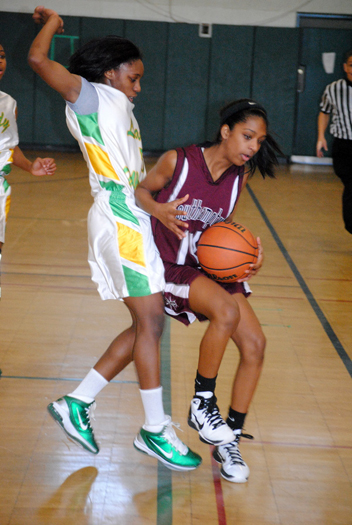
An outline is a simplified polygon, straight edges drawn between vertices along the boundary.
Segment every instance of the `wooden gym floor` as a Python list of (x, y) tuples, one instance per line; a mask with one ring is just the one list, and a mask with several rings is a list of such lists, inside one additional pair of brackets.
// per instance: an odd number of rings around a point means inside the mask
[[(211, 458), (211, 449), (199, 441), (197, 433), (187, 426), (186, 418), (193, 390), (199, 342), (205, 326), (199, 323), (187, 328), (175, 321), (168, 322), (162, 341), (162, 370), (165, 406), (182, 428), (181, 438), (204, 457), (202, 467), (191, 473), (172, 472), (158, 465), (156, 460), (136, 452), (131, 443), (144, 418), (134, 368), (130, 366), (98, 395), (94, 426), (102, 451), (94, 457), (68, 441), (46, 412), (47, 403), (73, 390), (113, 338), (130, 323), (125, 306), (117, 301), (101, 301), (91, 282), (87, 261), (86, 216), (92, 200), (82, 155), (55, 153), (58, 169), (54, 178), (34, 178), (14, 168), (8, 180), (12, 185), (12, 202), (2, 263), (2, 299), (0, 303), (0, 466), (0, 525), (103, 525), (107, 524), (150, 525), (233, 525), (343, 525), (352, 524), (352, 237), (343, 228), (341, 214), (341, 185), (330, 167), (281, 166), (276, 180), (265, 180), (256, 175), (242, 195), (237, 219), (262, 238), (266, 259), (260, 274), (251, 281), (253, 295), (250, 299), (268, 340), (264, 370), (246, 421), (246, 431), (255, 437), (254, 441), (241, 440), (241, 452), (251, 471), (248, 483), (237, 485), (223, 480)], [(230, 387), (237, 361), (237, 350), (230, 344), (218, 377), (217, 395), (222, 413), (227, 414)]]

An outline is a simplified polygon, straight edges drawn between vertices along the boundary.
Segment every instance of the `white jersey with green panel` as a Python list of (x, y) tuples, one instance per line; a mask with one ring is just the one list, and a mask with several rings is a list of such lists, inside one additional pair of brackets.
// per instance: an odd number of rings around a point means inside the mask
[(17, 102), (9, 95), (0, 90), (0, 242), (5, 242), (5, 235), (6, 221), (10, 206), (10, 199), (11, 189), (5, 177), (11, 170), (11, 165), (13, 161), (13, 152), (19, 141), (18, 131), (16, 117)]
[(89, 177), (94, 203), (89, 213), (88, 220), (89, 251), (88, 258), (92, 273), (92, 279), (97, 285), (102, 299), (121, 299), (128, 296), (136, 297), (164, 291), (164, 269), (153, 239), (150, 222), (150, 216), (136, 205), (134, 197), (135, 186), (146, 176), (139, 126), (133, 114), (133, 105), (124, 93), (112, 87), (97, 83), (90, 83), (82, 78), (82, 87), (80, 95), (75, 104), (67, 103), (66, 110), (67, 125), (78, 142), (88, 167)]

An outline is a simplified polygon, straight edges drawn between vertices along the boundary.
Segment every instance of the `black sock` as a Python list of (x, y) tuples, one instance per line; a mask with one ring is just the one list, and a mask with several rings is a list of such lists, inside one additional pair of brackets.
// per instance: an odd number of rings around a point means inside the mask
[(209, 391), (214, 393), (216, 384), (216, 380), (217, 376), (213, 378), (206, 378), (199, 374), (197, 370), (197, 375), (195, 381), (195, 393)]
[(247, 414), (245, 413), (241, 413), (234, 410), (230, 407), (228, 417), (226, 422), (231, 429), (234, 430), (239, 430), (243, 428), (245, 418)]

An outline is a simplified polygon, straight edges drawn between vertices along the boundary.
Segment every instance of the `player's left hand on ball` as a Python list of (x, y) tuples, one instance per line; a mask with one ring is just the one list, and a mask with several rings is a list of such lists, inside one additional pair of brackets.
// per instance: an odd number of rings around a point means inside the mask
[(261, 244), (261, 241), (259, 237), (257, 237), (258, 249), (258, 257), (256, 263), (254, 263), (250, 265), (248, 270), (244, 271), (247, 275), (243, 278), (238, 280), (237, 282), (243, 282), (248, 280), (252, 277), (257, 274), (263, 263), (264, 259), (264, 255), (263, 248)]

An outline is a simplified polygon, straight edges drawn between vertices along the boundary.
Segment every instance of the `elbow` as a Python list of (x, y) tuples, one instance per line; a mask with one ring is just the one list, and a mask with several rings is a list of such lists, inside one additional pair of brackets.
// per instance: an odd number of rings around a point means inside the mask
[(135, 190), (134, 197), (135, 195), (135, 200), (138, 206), (141, 207), (140, 194), (141, 194), (139, 186), (137, 186)]
[(38, 73), (44, 68), (45, 62), (47, 58), (44, 54), (38, 53), (38, 51), (30, 49), (27, 59), (29, 65), (34, 71)]

